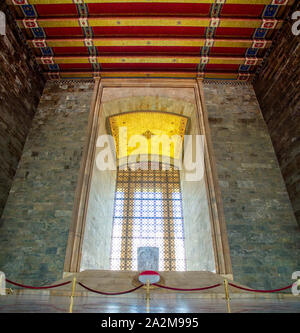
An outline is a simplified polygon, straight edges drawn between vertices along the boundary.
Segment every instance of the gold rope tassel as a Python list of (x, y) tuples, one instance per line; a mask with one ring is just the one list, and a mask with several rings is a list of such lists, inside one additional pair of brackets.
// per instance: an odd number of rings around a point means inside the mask
[(148, 279), (147, 281), (147, 313), (149, 313), (150, 307), (150, 284)]
[(231, 313), (230, 303), (229, 294), (228, 283), (227, 279), (224, 279), (224, 284), (225, 294), (227, 305), (227, 312), (230, 313)]
[(70, 301), (69, 313), (72, 313), (73, 309), (73, 299), (75, 294), (76, 282), (76, 277), (73, 278), (72, 291)]

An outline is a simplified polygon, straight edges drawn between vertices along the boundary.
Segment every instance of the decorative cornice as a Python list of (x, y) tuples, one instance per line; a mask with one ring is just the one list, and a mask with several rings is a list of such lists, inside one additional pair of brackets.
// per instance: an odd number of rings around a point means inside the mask
[[(252, 82), (244, 82), (232, 80), (215, 80), (205, 79), (201, 82), (206, 85), (216, 85), (214, 84), (221, 85), (240, 86), (252, 86)], [(58, 79), (56, 80), (49, 80), (48, 79), (47, 84), (55, 85), (62, 84), (70, 84), (70, 83), (79, 85), (83, 83), (94, 83), (94, 79)], [(143, 80), (143, 78), (140, 79)]]
[(222, 85), (239, 86), (252, 86), (252, 83), (250, 82), (244, 82), (233, 80), (214, 80), (204, 79), (203, 82), (203, 84), (208, 85)]
[(62, 84), (68, 84), (72, 83), (73, 84), (77, 84), (79, 85), (83, 83), (93, 83), (96, 81), (93, 79), (59, 79), (55, 80), (47, 80), (47, 84), (55, 85)]

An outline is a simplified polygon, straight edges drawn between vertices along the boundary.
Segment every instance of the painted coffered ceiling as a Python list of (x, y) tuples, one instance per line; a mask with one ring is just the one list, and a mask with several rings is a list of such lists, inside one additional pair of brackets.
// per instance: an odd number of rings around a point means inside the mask
[(99, 73), (104, 77), (177, 77), (181, 78), (200, 77), (208, 79), (224, 79), (250, 81), (271, 44), (276, 33), (281, 26), (286, 13), (295, 0), (129, 0), (6, 0), (16, 14), (17, 24), (22, 30), (46, 77), (51, 79), (66, 78), (91, 78)]

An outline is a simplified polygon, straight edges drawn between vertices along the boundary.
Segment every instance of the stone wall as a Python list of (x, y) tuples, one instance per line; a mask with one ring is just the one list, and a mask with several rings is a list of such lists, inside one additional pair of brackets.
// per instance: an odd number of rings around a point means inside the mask
[(222, 195), (234, 277), (239, 282), (254, 288), (277, 288), (291, 284), (291, 273), (300, 269), (300, 231), (297, 225), (268, 131), (262, 115), (252, 86), (235, 86), (206, 84), (204, 88), (214, 150), (216, 158), (217, 169)]
[[(218, 175), (220, 182), (235, 281), (257, 288), (274, 288), (291, 284), (291, 273), (300, 268), (300, 233), (293, 212), (268, 131), (260, 110), (253, 88), (249, 86), (235, 86), (206, 84), (204, 88)], [(63, 271), (66, 248), (75, 192), (83, 147), (87, 136), (87, 123), (94, 82), (81, 82), (75, 83), (64, 81), (47, 83), (31, 128), (3, 216), (3, 223), (0, 229), (0, 269), (6, 273), (8, 278), (32, 285), (47, 284), (60, 279)], [(141, 90), (140, 103), (145, 108), (150, 107)], [(187, 97), (183, 91), (174, 92), (174, 96), (178, 99)], [(120, 96), (116, 100), (116, 112), (121, 109)], [(111, 92), (113, 100), (121, 91)], [(166, 111), (168, 103), (162, 104)], [(131, 108), (135, 105), (134, 99)]]
[[(258, 100), (260, 104), (264, 118), (268, 127), (273, 144), (292, 204), (299, 226), (300, 224), (300, 87), (300, 37), (292, 34), (292, 25), (295, 21), (289, 19), (284, 26), (273, 47), (272, 51), (266, 61), (254, 85)], [(292, 12), (297, 10), (300, 11), (300, 2), (297, 6), (293, 8)]]
[(70, 220), (73, 208), (74, 194), (77, 183), (83, 146), (85, 141), (90, 103), (94, 85), (94, 82), (70, 83), (60, 83), (48, 81), (35, 116), (25, 145), (24, 150), (3, 215), (3, 223), (0, 229), (0, 271), (4, 271), (9, 279), (33, 285), (44, 285), (59, 279), (62, 277)]
[(0, 3), (0, 10), (6, 14), (6, 36), (0, 35), (0, 135), (0, 218), (4, 208), (23, 148), (32, 120), (44, 86), (44, 81), (38, 70), (35, 62), (31, 57), (30, 53), (23, 40), (19, 30), (12, 18), (4, 1)]

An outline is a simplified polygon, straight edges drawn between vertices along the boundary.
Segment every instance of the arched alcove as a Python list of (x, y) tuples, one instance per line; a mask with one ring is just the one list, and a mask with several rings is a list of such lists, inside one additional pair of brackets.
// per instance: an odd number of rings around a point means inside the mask
[[(78, 199), (74, 207), (73, 220), (70, 231), (66, 260), (65, 271), (79, 271), (89, 269), (110, 270), (110, 258), (115, 194), (116, 186), (116, 170), (99, 171), (96, 166), (96, 157), (100, 150), (96, 145), (96, 139), (103, 134), (109, 134), (107, 123), (107, 118), (118, 114), (134, 112), (149, 112), (168, 113), (189, 118), (188, 134), (195, 135), (203, 135), (205, 139), (204, 147), (205, 167), (204, 176), (198, 181), (187, 181), (184, 168), (180, 172), (180, 182), (182, 194), (185, 247), (186, 271), (210, 271), (225, 274), (231, 274), (231, 267), (225, 226), (222, 221), (222, 210), (215, 193), (215, 186), (211, 166), (211, 160), (208, 152), (207, 135), (205, 128), (200, 96), (197, 84), (193, 81), (183, 85), (177, 83), (172, 87), (160, 84), (145, 85), (131, 81), (120, 86), (115, 80), (102, 80), (95, 89), (95, 100), (92, 110), (90, 125), (91, 133), (85, 156), (83, 157), (82, 178), (79, 182), (77, 191)], [(220, 229), (225, 231), (221, 234)]]

